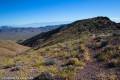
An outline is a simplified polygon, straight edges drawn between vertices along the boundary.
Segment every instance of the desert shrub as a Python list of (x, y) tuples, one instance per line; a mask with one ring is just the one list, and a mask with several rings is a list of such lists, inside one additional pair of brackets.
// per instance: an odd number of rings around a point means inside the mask
[(70, 58), (64, 66), (74, 65), (75, 66), (83, 66), (84, 64), (85, 63), (81, 61), (76, 58)]
[(5, 72), (6, 71), (0, 70), (0, 71), (0, 79), (2, 80), (3, 76), (4, 78)]
[(27, 66), (38, 67), (42, 65), (43, 65), (44, 61), (43, 57), (39, 54), (37, 53), (36, 53), (32, 52), (34, 53), (25, 54), (17, 56), (15, 58), (16, 63), (19, 64), (26, 65)]
[(112, 68), (116, 67), (120, 67), (120, 59), (116, 60), (114, 60), (110, 61), (107, 65), (107, 67)]
[(6, 69), (4, 68), (10, 68), (14, 66), (15, 66), (15, 62), (14, 59), (10, 58), (3, 58), (1, 62), (0, 61), (0, 65), (2, 65), (2, 68)]
[(96, 58), (100, 61), (108, 61), (112, 59), (113, 58), (119, 57), (119, 52), (115, 49), (117, 48), (113, 48), (109, 47), (107, 48), (101, 52), (97, 55), (96, 54)]
[(98, 60), (99, 61), (106, 61), (107, 59), (107, 57), (102, 54), (99, 54), (95, 56)]
[(69, 67), (66, 67), (61, 71), (58, 73), (58, 75), (66, 79), (70, 80), (74, 80), (75, 76), (75, 67), (71, 66), (67, 66)]
[(108, 41), (106, 40), (94, 39), (93, 39), (92, 43), (90, 43), (86, 46), (88, 46), (88, 48), (94, 49), (94, 50), (102, 48), (107, 46), (108, 45)]
[(33, 67), (37, 67), (37, 68), (43, 64), (39, 63), (36, 63), (38, 64), (34, 64)]
[(48, 49), (47, 47), (45, 51), (50, 51), (49, 47)]
[(48, 60), (44, 62), (44, 65), (48, 66), (56, 64), (57, 63), (53, 60)]
[(78, 54), (78, 52), (74, 50), (73, 49), (70, 55), (70, 57), (71, 57), (75, 58)]
[(47, 71), (53, 74), (57, 74), (59, 72), (57, 66), (48, 66), (47, 68), (46, 66), (46, 71)]
[(103, 51), (100, 53), (96, 55), (97, 60), (99, 61), (106, 62), (107, 66), (111, 68), (112, 67), (120, 67), (120, 55), (119, 50), (115, 47), (116, 48), (109, 47), (107, 48)]
[(34, 80), (54, 80), (52, 75), (48, 72), (43, 72), (38, 76), (33, 79)]

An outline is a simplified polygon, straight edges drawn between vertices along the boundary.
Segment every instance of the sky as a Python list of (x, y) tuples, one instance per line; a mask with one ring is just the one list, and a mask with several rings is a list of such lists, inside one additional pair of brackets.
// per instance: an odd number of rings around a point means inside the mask
[(119, 21), (120, 15), (120, 0), (0, 0), (0, 25), (19, 25), (35, 23), (53, 22), (57, 22), (72, 21), (89, 18), (99, 16), (106, 16), (112, 19), (112, 20), (116, 20)]

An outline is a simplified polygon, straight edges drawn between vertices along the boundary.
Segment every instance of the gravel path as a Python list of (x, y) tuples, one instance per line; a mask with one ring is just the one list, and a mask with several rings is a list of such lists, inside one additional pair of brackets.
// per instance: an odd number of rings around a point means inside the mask
[(93, 57), (98, 53), (95, 52), (91, 52), (94, 54), (91, 54), (91, 61), (89, 61), (87, 62), (85, 67), (83, 67), (85, 68), (81, 70), (77, 73), (76, 78), (76, 80), (112, 80), (108, 78), (112, 76), (109, 75), (113, 74), (112, 75), (114, 74), (118, 76), (116, 77), (119, 79), (111, 79), (114, 80), (120, 80), (119, 74), (120, 76), (120, 71), (115, 71), (115, 69), (111, 69), (105, 68), (104, 64), (99, 62), (97, 62), (97, 60)]

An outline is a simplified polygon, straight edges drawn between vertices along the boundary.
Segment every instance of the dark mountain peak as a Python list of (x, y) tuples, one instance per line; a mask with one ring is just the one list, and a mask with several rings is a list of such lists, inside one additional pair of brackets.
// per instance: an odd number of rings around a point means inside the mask
[(115, 23), (108, 18), (108, 17), (99, 16), (97, 17), (91, 18), (80, 20), (78, 20), (72, 23), (73, 25), (76, 24), (82, 25), (87, 24), (85, 25), (90, 24), (88, 25), (93, 24), (109, 24), (107, 25), (112, 24), (113, 24)]
[(84, 31), (94, 31), (99, 30), (112, 29), (116, 29), (117, 25), (116, 23), (111, 20), (107, 17), (97, 16), (99, 17), (90, 18), (76, 21), (70, 24), (70, 26), (73, 26), (71, 27), (77, 30)]
[(96, 17), (90, 19), (97, 20), (109, 20), (109, 21), (111, 20), (107, 17), (100, 16)]
[[(91, 22), (91, 23), (94, 22), (94, 23), (99, 23), (102, 24), (102, 23), (113, 23), (113, 21), (109, 19), (108, 17), (102, 17), (102, 16), (94, 17), (94, 18), (88, 18), (89, 19), (79, 20), (83, 22)], [(101, 23), (100, 23), (101, 22)]]
[(97, 23), (104, 24), (109, 24), (107, 25), (114, 23), (114, 22), (107, 17), (97, 16), (99, 17), (91, 18), (90, 20)]

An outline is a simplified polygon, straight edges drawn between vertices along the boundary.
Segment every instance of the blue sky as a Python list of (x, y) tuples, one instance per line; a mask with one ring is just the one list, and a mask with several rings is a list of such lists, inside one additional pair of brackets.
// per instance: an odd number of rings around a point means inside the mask
[(52, 22), (63, 21), (72, 21), (86, 18), (98, 16), (107, 16), (111, 18), (112, 19), (119, 19), (120, 17), (120, 0), (0, 0), (0, 25), (18, 25), (34, 23)]

